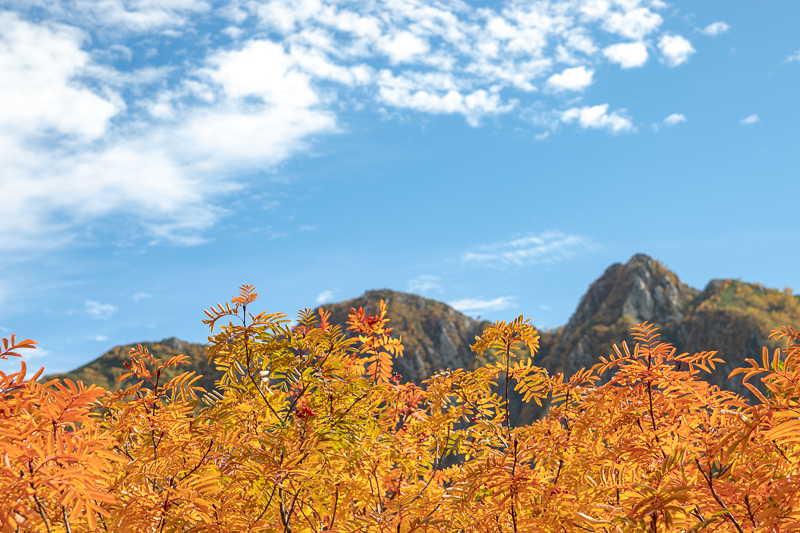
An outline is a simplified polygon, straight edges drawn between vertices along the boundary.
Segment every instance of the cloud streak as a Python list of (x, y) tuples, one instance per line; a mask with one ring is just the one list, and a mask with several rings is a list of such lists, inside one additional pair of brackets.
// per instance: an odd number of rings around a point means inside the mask
[(556, 231), (549, 231), (540, 234), (532, 235), (504, 242), (483, 246), (474, 251), (463, 254), (462, 261), (466, 264), (476, 264), (494, 267), (523, 266), (545, 263), (553, 263), (573, 256), (590, 245), (587, 240), (579, 236), (566, 234)]
[(474, 298), (466, 298), (452, 301), (447, 303), (453, 308), (463, 313), (472, 314), (477, 314), (483, 312), (487, 312), (498, 311), (513, 307), (513, 298), (509, 296), (503, 296), (492, 299)]
[(758, 114), (751, 114), (740, 121), (741, 124), (746, 125), (751, 125), (756, 123), (759, 122), (760, 118), (759, 118)]
[(567, 110), (561, 116), (561, 121), (568, 124), (576, 123), (583, 129), (605, 129), (613, 133), (619, 133), (632, 131), (635, 129), (632, 122), (626, 115), (624, 110), (615, 111), (608, 113), (608, 104), (593, 106), (585, 106), (580, 108), (574, 107)]
[(106, 320), (115, 314), (117, 310), (117, 306), (110, 304), (104, 304), (96, 301), (88, 300), (85, 303), (85, 312), (92, 318)]
[(665, 125), (670, 126), (674, 126), (680, 123), (688, 121), (687, 119), (683, 114), (677, 113), (673, 113), (666, 117), (663, 121)]
[(327, 303), (332, 301), (334, 297), (336, 290), (325, 290), (318, 295), (315, 300), (317, 304), (322, 304)]
[(441, 280), (440, 276), (430, 275), (421, 275), (410, 280), (408, 284), (408, 290), (413, 293), (422, 294), (432, 291), (442, 291)]
[(725, 33), (730, 30), (730, 26), (726, 23), (722, 21), (718, 21), (710, 24), (705, 27), (700, 31), (705, 35), (710, 36), (716, 36)]

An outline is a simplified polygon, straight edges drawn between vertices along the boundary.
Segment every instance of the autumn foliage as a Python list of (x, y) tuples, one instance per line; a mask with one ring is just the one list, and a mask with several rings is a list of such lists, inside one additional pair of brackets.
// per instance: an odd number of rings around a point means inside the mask
[[(0, 531), (5, 532), (356, 532), (592, 532), (800, 531), (800, 333), (789, 327), (773, 333), (787, 344), (738, 370), (759, 401), (753, 404), (704, 382), (701, 375), (722, 361), (715, 352), (679, 354), (668, 344), (659, 342), (656, 327), (645, 323), (634, 327), (635, 347), (623, 344), (601, 362), (566, 379), (534, 366), (539, 335), (524, 318), (493, 324), (472, 347), (491, 362), (475, 370), (441, 370), (420, 387), (402, 383), (391, 362), (402, 354), (402, 340), (392, 337), (383, 302), (377, 316), (353, 309), (348, 324), (349, 336), (324, 313), (301, 312), (294, 326), (280, 313), (255, 313), (255, 288), (245, 285), (237, 297), (206, 312), (211, 333), (207, 357), (225, 373), (213, 392), (200, 390), (192, 371), (164, 381), (164, 370), (186, 362), (179, 356), (163, 362), (142, 349), (134, 350), (126, 369), (139, 383), (125, 390), (109, 391), (66, 381), (36, 382), (42, 371), (28, 378), (24, 362), (19, 373), (0, 374)], [(526, 401), (548, 405), (547, 416), (526, 427), (512, 427), (507, 396), (513, 389)], [(0, 353), (3, 359), (35, 346), (32, 341), (16, 342), (13, 336)]]

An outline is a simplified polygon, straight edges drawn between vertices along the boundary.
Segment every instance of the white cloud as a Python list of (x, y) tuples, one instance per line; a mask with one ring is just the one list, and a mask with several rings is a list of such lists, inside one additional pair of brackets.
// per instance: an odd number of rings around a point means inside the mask
[(0, 67), (5, 81), (0, 85), (0, 135), (16, 138), (33, 135), (41, 131), (49, 131), (83, 140), (94, 140), (105, 133), (110, 119), (125, 108), (119, 97), (111, 92), (102, 96), (77, 83), (72, 83), (73, 78), (84, 70), (90, 59), (89, 54), (80, 49), (86, 38), (80, 30), (62, 25), (35, 25), (22, 20), (15, 13), (0, 13)]
[[(21, 359), (26, 362), (43, 357), (45, 357), (51, 354), (50, 350), (42, 349), (39, 345), (34, 349), (25, 349), (18, 352), (21, 356)], [(8, 364), (10, 361), (3, 361), (2, 363)], [(12, 364), (16, 364), (15, 360)], [(13, 359), (19, 359), (14, 357)]]
[(420, 275), (408, 282), (408, 291), (414, 293), (419, 294), (423, 294), (430, 291), (441, 291), (441, 279), (439, 276), (431, 275)]
[(138, 302), (139, 301), (152, 298), (152, 295), (148, 293), (144, 292), (137, 292), (139, 293), (135, 293), (132, 297), (133, 300)]
[(646, 45), (640, 42), (633, 42), (631, 43), (620, 43), (606, 47), (603, 51), (604, 56), (610, 61), (618, 64), (624, 69), (634, 68), (643, 66), (646, 62), (648, 58), (648, 53)]
[(785, 61), (786, 63), (795, 62), (800, 62), (800, 50), (798, 50), (798, 51), (788, 56), (786, 60)]
[(96, 301), (88, 300), (85, 303), (85, 310), (88, 315), (93, 318), (107, 320), (117, 311), (117, 306), (110, 304), (104, 304)]
[(718, 21), (710, 24), (702, 29), (701, 33), (708, 36), (716, 36), (729, 31), (730, 27), (728, 24), (722, 21)]
[(587, 87), (592, 84), (593, 80), (594, 71), (583, 66), (566, 69), (562, 72), (551, 76), (547, 81), (548, 85), (557, 91), (582, 91)]
[[(662, 17), (647, 7), (638, 7), (641, 2), (635, 1), (614, 2), (618, 7), (622, 7), (624, 11), (611, 11), (605, 14), (603, 22), (603, 27), (608, 31), (631, 39), (638, 40), (657, 30), (663, 22)], [(609, 4), (611, 3), (603, 0), (589, 0), (586, 4)]]
[(408, 62), (421, 55), (429, 52), (429, 45), (426, 41), (408, 31), (401, 31), (393, 35), (382, 38), (379, 42), (379, 46), (382, 51), (387, 54), (393, 63), (397, 63)]
[(689, 41), (683, 37), (678, 35), (663, 35), (659, 42), (658, 46), (668, 66), (673, 67), (679, 66), (687, 61), (691, 55), (696, 52)]
[(687, 118), (682, 114), (677, 113), (673, 113), (664, 119), (664, 124), (668, 126), (673, 126), (678, 124), (682, 122), (686, 122)]
[(567, 123), (577, 122), (582, 129), (606, 129), (614, 133), (630, 131), (634, 129), (633, 124), (630, 119), (624, 115), (624, 110), (614, 111), (609, 114), (608, 111), (609, 104), (604, 104), (595, 106), (575, 107), (569, 109), (561, 114), (561, 121)]
[(90, 339), (95, 341), (100, 342), (108, 340), (108, 337), (104, 335), (99, 334), (97, 335), (91, 336)]
[[(0, 178), (0, 195), (11, 200), (4, 205), (7, 216), (0, 228), (0, 249), (59, 246), (73, 238), (77, 228), (108, 217), (132, 217), (150, 238), (186, 244), (200, 243), (200, 232), (212, 225), (223, 212), (210, 199), (240, 187), (229, 179), (238, 169), (268, 168), (303, 148), (305, 137), (334, 129), (336, 119), (323, 108), (307, 74), (295, 71), (282, 47), (256, 40), (237, 51), (214, 54), (178, 91), (168, 91), (161, 104), (170, 111), (161, 116), (168, 119), (148, 126), (140, 122), (115, 130), (110, 121), (125, 108), (117, 94), (107, 88), (97, 92), (82, 85), (78, 79), (91, 70), (89, 55), (80, 48), (85, 40), (80, 32), (60, 26), (36, 25), (5, 13), (0, 28), (0, 63), (4, 70), (4, 83), (0, 85), (0, 162), (5, 170)], [(186, 107), (184, 101), (200, 96), (208, 103)], [(254, 105), (247, 98), (259, 98), (261, 105)]]
[(758, 114), (751, 114), (740, 121), (742, 124), (747, 125), (751, 125), (756, 123), (760, 121)]
[[(64, 245), (92, 232), (93, 225), (124, 227), (151, 242), (165, 241), (188, 245), (203, 242), (203, 233), (227, 213), (220, 207), (227, 195), (252, 185), (256, 176), (307, 150), (316, 136), (339, 132), (338, 111), (371, 106), (389, 116), (407, 112), (460, 115), (475, 127), (488, 117), (540, 108), (549, 114), (594, 82), (598, 44), (613, 36), (638, 41), (609, 46), (602, 53), (625, 68), (643, 65), (648, 51), (640, 41), (661, 30), (663, 3), (656, 0), (568, 0), (508, 1), (497, 8), (477, 7), (454, 0), (399, 0), (388, 2), (317, 0), (221, 0), (9, 0), (0, 16), (0, 168), (0, 194), (6, 201), (0, 229), (0, 250), (45, 249)], [(630, 120), (615, 112), (591, 119), (591, 111), (569, 111), (564, 121), (616, 131), (633, 130)], [(208, 36), (210, 27), (226, 28), (222, 45)], [(147, 46), (137, 44), (131, 34), (147, 35)]]
[(513, 297), (507, 296), (503, 296), (492, 299), (472, 298), (466, 298), (448, 302), (449, 305), (460, 312), (474, 314), (482, 312), (486, 312), (499, 311), (514, 306)]
[(327, 303), (332, 301), (334, 297), (336, 290), (325, 290), (319, 294), (316, 298), (316, 303), (319, 304)]
[(481, 89), (468, 94), (464, 94), (454, 89), (442, 92), (427, 88), (420, 88), (420, 85), (402, 75), (396, 77), (387, 71), (382, 71), (380, 77), (378, 96), (380, 101), (394, 107), (435, 114), (463, 114), (471, 126), (478, 126), (483, 116), (507, 112), (516, 105), (514, 101), (504, 104), (500, 96)]
[(476, 250), (465, 253), (461, 259), (466, 263), (475, 263), (494, 267), (517, 266), (522, 266), (543, 263), (551, 263), (571, 257), (589, 245), (585, 238), (574, 235), (570, 235), (555, 231), (548, 231), (540, 234), (536, 234), (494, 244), (481, 246)]

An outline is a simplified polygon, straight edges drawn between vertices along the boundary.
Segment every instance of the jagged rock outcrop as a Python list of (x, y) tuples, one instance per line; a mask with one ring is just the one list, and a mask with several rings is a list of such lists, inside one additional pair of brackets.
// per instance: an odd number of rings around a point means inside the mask
[(558, 331), (552, 347), (542, 360), (549, 370), (570, 375), (580, 369), (596, 363), (599, 356), (609, 354), (613, 344), (628, 339), (631, 325), (646, 321), (654, 323), (661, 329), (663, 337), (669, 341), (676, 341), (684, 335), (684, 321), (693, 301), (700, 292), (679, 281), (677, 276), (661, 264), (645, 255), (634, 255), (625, 265), (617, 263), (609, 267), (600, 278), (590, 286), (567, 325)]

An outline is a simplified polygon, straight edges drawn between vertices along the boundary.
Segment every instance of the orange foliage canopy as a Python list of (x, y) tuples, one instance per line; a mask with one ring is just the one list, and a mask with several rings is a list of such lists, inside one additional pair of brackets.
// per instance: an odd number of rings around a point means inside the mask
[[(600, 363), (567, 379), (532, 365), (540, 337), (525, 319), (495, 323), (477, 340), (473, 350), (493, 361), (475, 370), (440, 371), (420, 387), (402, 383), (392, 371), (392, 359), (403, 354), (401, 340), (392, 338), (384, 303), (375, 317), (354, 309), (347, 325), (356, 338), (348, 338), (324, 313), (301, 312), (295, 327), (282, 314), (249, 312), (257, 297), (252, 286), (243, 286), (239, 296), (206, 312), (212, 333), (207, 355), (224, 373), (217, 390), (206, 393), (194, 385), (198, 377), (191, 371), (164, 382), (163, 369), (184, 363), (182, 355), (163, 362), (142, 349), (134, 350), (127, 368), (140, 382), (127, 390), (112, 392), (69, 382), (37, 383), (38, 375), (0, 373), (0, 532), (95, 532), (455, 532), (592, 532), (800, 531), (800, 333), (789, 327), (773, 333), (788, 345), (739, 370), (759, 401), (752, 405), (739, 396), (706, 384), (700, 374), (722, 361), (712, 352), (679, 355), (671, 345), (659, 342), (654, 325), (635, 325), (633, 350), (624, 343)], [(549, 404), (547, 416), (526, 427), (511, 427), (508, 398), (511, 387), (525, 400)], [(5, 343), (0, 358), (18, 355), (17, 349), (34, 347), (34, 342), (12, 340)]]

